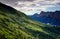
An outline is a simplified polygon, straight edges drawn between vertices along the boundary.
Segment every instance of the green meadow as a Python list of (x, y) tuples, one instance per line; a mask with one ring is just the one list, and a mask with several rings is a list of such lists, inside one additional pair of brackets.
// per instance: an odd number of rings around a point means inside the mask
[(18, 11), (15, 9), (11, 7), (4, 4), (0, 3), (0, 39), (60, 39), (60, 27), (51, 25), (47, 25), (33, 20), (31, 19), (22, 12)]

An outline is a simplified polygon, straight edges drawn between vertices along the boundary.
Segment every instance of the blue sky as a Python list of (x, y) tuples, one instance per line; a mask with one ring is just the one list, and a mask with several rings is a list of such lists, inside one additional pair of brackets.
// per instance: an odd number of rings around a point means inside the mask
[(0, 2), (1, 2), (13, 7), (18, 10), (23, 12), (27, 15), (32, 15), (36, 13), (40, 13), (42, 11), (53, 11), (60, 10), (60, 0), (0, 0)]

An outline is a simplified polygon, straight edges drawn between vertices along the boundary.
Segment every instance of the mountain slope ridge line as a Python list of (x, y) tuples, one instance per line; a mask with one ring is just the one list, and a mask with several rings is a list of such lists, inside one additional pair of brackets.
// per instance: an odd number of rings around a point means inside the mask
[[(4, 4), (0, 3), (0, 39), (60, 39), (59, 35), (60, 37), (60, 32), (59, 34), (60, 30), (59, 31), (60, 27), (55, 27), (52, 25), (47, 25), (33, 20), (27, 16), (22, 12), (18, 11), (15, 9), (11, 7)], [(48, 35), (48, 33), (49, 33), (49, 34)]]

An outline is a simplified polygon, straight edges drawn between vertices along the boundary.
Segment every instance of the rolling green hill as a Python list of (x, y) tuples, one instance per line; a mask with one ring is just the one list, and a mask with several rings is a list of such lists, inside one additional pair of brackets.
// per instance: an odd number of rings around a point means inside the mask
[(60, 39), (60, 27), (55, 26), (51, 25), (46, 25), (38, 22), (31, 19), (27, 16), (21, 12), (20, 12), (13, 8), (4, 4), (0, 3), (0, 39)]

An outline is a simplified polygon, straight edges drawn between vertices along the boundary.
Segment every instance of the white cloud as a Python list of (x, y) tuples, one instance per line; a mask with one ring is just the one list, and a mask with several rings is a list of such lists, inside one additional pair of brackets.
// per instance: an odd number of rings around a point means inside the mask
[[(57, 7), (57, 3), (60, 3), (60, 0), (16, 0), (16, 1), (14, 0), (13, 2), (11, 0), (9, 4), (7, 3), (5, 3), (17, 9), (17, 10), (24, 12), (25, 14), (27, 14), (27, 15), (30, 14), (30, 15), (35, 13), (39, 11), (46, 11), (47, 8), (49, 8), (49, 7)], [(5, 2), (5, 1), (4, 1)], [(14, 2), (15, 1), (15, 2)]]
[[(36, 0), (32, 2), (22, 2), (18, 1), (16, 2), (18, 7), (20, 8), (17, 8), (19, 10), (23, 12), (25, 12), (25, 14), (30, 14), (34, 13), (38, 11), (44, 11), (49, 7), (56, 7), (56, 3), (60, 2), (60, 0), (52, 0), (54, 1), (50, 0), (52, 1), (47, 0), (49, 1), (44, 0), (46, 1), (42, 0)], [(21, 8), (20, 7), (22, 4), (23, 6)], [(20, 5), (20, 6), (19, 7), (19, 5)]]

